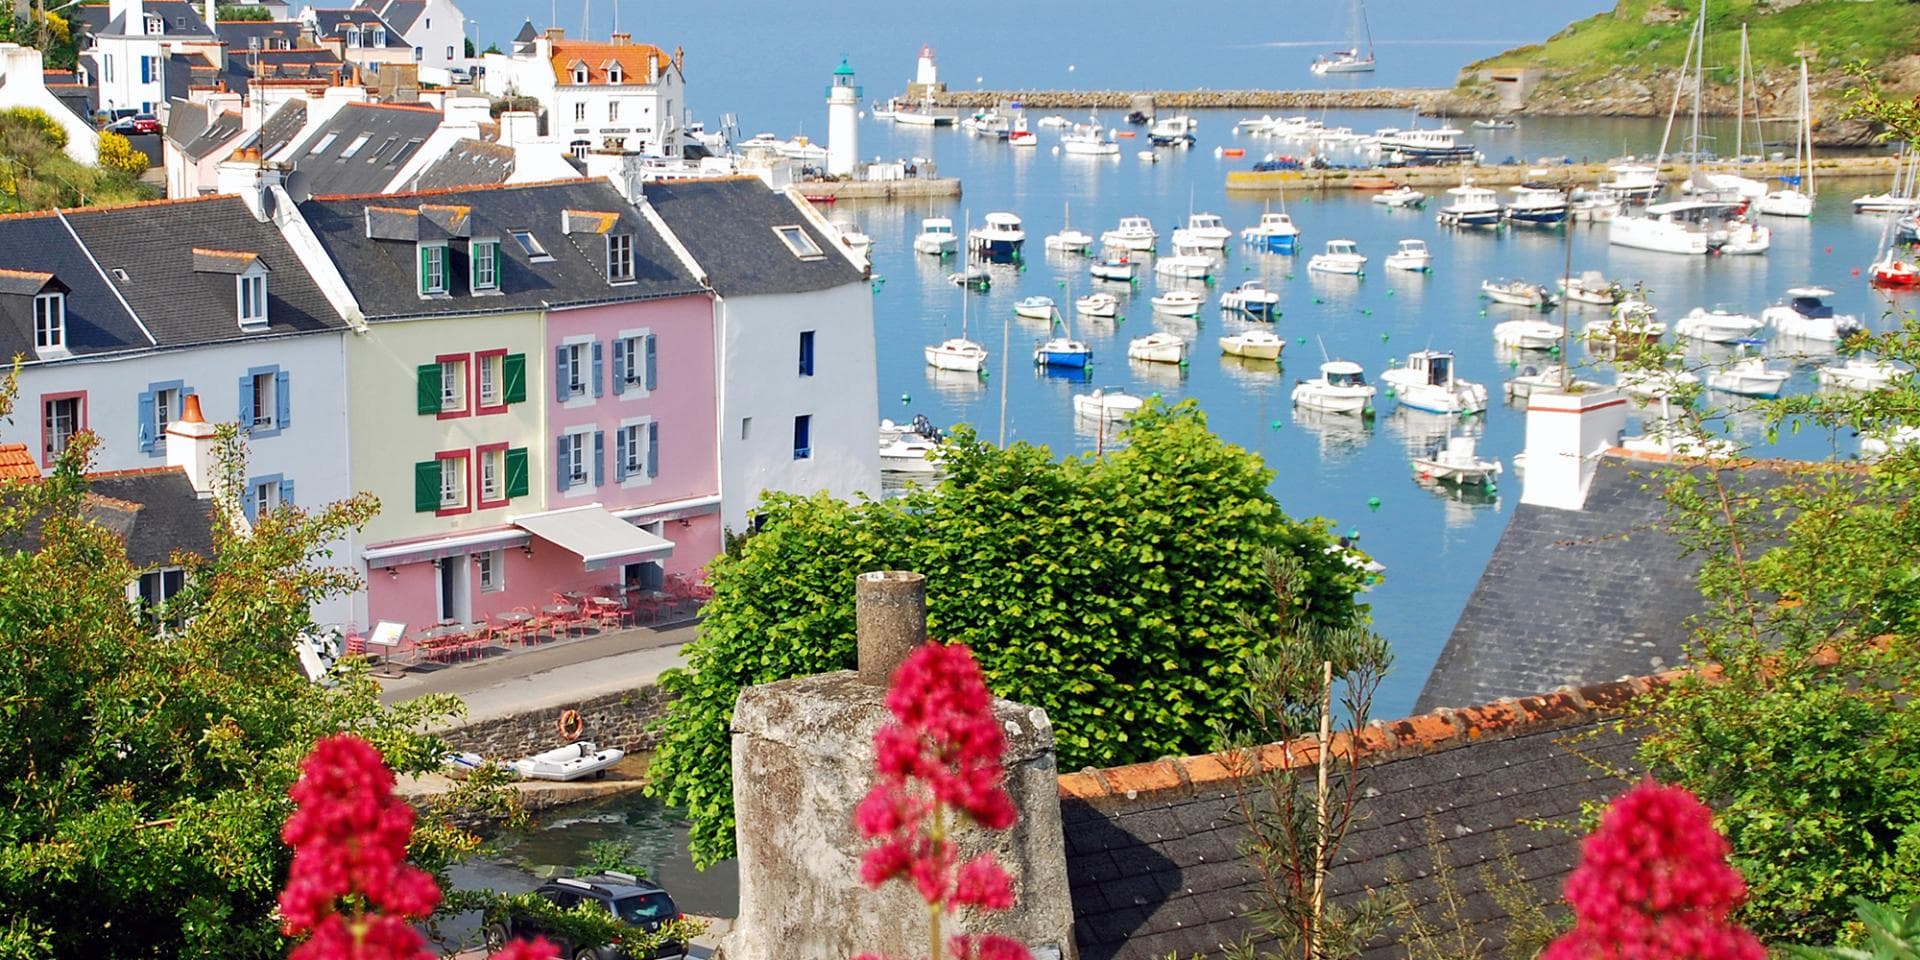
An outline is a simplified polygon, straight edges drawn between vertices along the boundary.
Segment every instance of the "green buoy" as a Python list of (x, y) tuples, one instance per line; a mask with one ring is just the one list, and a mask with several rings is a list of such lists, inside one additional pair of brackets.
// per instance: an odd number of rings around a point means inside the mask
[(1381, 499), (1377, 496), (1369, 497), (1368, 504), (1371, 511), (1376, 511), (1381, 507), (1382, 503)]
[(901, 396), (900, 400), (903, 405), (911, 404), (911, 399), (909, 394), (903, 393)]

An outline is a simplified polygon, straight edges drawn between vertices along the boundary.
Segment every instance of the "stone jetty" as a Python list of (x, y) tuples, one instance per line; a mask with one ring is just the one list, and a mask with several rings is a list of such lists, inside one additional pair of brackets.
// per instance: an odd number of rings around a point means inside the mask
[[(1232, 170), (1226, 176), (1226, 189), (1236, 192), (1271, 192), (1308, 190), (1383, 189), (1403, 185), (1427, 188), (1446, 188), (1468, 181), (1479, 186), (1506, 186), (1532, 181), (1564, 186), (1591, 186), (1611, 176), (1605, 163), (1544, 165), (1532, 164), (1270, 171)], [(1875, 177), (1889, 177), (1895, 172), (1896, 158), (1889, 156), (1821, 158), (1815, 163), (1815, 179)], [(1793, 161), (1745, 163), (1728, 171), (1760, 181), (1794, 172)], [(1661, 180), (1676, 184), (1687, 177), (1687, 167), (1669, 162), (1661, 168)]]
[(961, 180), (950, 177), (911, 177), (897, 180), (835, 180), (795, 181), (793, 185), (807, 200), (819, 202), (831, 202), (843, 199), (888, 200), (948, 199), (961, 196)]
[(1017, 101), (1030, 110), (1136, 109), (1138, 104), (1149, 104), (1157, 110), (1238, 109), (1259, 110), (1352, 109), (1363, 108), (1422, 109), (1450, 92), (1440, 88), (1376, 88), (1372, 89), (1286, 90), (1087, 91), (1079, 90), (947, 90), (934, 96), (936, 107), (976, 109)]

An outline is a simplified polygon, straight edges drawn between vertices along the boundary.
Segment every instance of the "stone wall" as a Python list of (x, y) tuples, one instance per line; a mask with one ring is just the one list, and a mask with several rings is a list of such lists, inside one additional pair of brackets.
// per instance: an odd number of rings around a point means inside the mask
[(1026, 91), (950, 90), (934, 97), (936, 105), (944, 107), (981, 108), (1017, 101), (1030, 110), (1101, 109), (1139, 109), (1139, 98), (1148, 98), (1160, 112), (1196, 109), (1285, 109), (1364, 108), (1423, 109), (1426, 103), (1444, 94), (1445, 90), (1376, 88), (1347, 90), (1243, 90), (1147, 91), (1030, 90)]
[(659, 738), (652, 726), (671, 698), (657, 685), (648, 685), (536, 711), (486, 720), (445, 730), (440, 735), (456, 750), (474, 752), (491, 759), (513, 759), (549, 750), (569, 742), (559, 732), (558, 719), (562, 711), (570, 708), (580, 713), (583, 723), (579, 739), (633, 753), (653, 749)]

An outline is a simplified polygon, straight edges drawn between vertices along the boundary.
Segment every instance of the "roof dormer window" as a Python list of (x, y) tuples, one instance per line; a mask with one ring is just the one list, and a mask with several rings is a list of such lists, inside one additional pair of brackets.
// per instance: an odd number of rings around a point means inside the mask
[(253, 269), (237, 277), (238, 317), (240, 327), (244, 330), (264, 329), (268, 323), (267, 296), (267, 278), (265, 268)]
[(448, 249), (446, 243), (436, 244), (421, 244), (418, 248), (418, 291), (421, 298), (443, 297), (448, 294), (448, 278), (447, 271)]
[(607, 83), (611, 85), (618, 85), (623, 83), (623, 73), (621, 65), (616, 61), (610, 63), (607, 67)]
[(499, 267), (500, 259), (500, 242), (496, 239), (475, 239), (469, 244), (469, 290), (475, 294), (498, 292), (500, 287)]
[(631, 234), (610, 234), (607, 238), (607, 275), (610, 282), (615, 283), (633, 282), (635, 275), (635, 267)]
[(146, 36), (158, 36), (165, 34), (165, 24), (164, 17), (150, 14), (145, 17)]
[(572, 69), (572, 73), (573, 83), (577, 85), (584, 85), (588, 83), (589, 69), (584, 63), (576, 63)]
[(61, 292), (54, 291), (38, 294), (34, 300), (34, 331), (36, 351), (41, 354), (66, 352), (65, 295)]
[(384, 47), (386, 44), (386, 35), (383, 27), (375, 27), (371, 29), (367, 45), (371, 47)]
[(361, 30), (356, 26), (348, 26), (346, 33), (346, 45), (350, 48), (358, 48), (361, 46), (362, 38)]

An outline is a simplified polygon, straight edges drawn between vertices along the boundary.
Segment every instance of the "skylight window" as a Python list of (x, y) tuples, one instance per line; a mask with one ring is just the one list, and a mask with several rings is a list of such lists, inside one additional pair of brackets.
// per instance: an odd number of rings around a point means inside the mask
[(369, 162), (374, 162), (384, 155), (396, 145), (399, 141), (398, 136), (389, 136), (369, 159)]
[(349, 144), (347, 148), (342, 151), (341, 155), (341, 159), (346, 159), (354, 157), (358, 152), (371, 138), (371, 134), (361, 134)]
[(337, 140), (338, 134), (329, 132), (317, 143), (311, 152), (315, 156), (321, 156)]
[(799, 225), (775, 226), (775, 232), (795, 256), (804, 259), (815, 259), (823, 257), (824, 253), (809, 235)]
[(388, 160), (388, 165), (397, 165), (403, 162), (417, 150), (424, 141), (420, 138), (413, 138), (400, 146)]
[(533, 262), (552, 261), (551, 256), (531, 233), (525, 230), (515, 230), (510, 233)]

